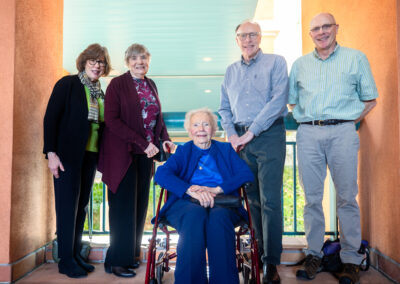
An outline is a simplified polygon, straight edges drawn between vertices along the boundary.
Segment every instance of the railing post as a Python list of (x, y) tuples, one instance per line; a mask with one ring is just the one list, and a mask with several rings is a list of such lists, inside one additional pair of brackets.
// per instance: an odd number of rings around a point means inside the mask
[(293, 194), (294, 210), (294, 217), (293, 215), (294, 224), (293, 229), (294, 227), (294, 233), (297, 234), (297, 165), (296, 146), (296, 142), (295, 142), (291, 145), (293, 145), (293, 187), (294, 196)]

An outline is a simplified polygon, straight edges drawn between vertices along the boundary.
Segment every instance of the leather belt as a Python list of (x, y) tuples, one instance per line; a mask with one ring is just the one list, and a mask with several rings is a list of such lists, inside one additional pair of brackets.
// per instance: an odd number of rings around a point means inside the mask
[(302, 122), (299, 124), (305, 124), (321, 126), (331, 125), (335, 125), (348, 122), (353, 122), (353, 120), (343, 120), (333, 119), (330, 119), (326, 120), (318, 120), (306, 122)]
[(250, 126), (241, 125), (237, 124), (233, 125), (235, 126), (235, 129), (236, 131), (244, 133), (247, 132), (250, 127)]

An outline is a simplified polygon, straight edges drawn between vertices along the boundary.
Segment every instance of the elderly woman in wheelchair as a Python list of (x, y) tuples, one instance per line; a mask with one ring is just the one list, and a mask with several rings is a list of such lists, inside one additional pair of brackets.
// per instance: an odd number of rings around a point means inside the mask
[[(168, 200), (158, 215), (164, 218), (179, 232), (179, 239), (177, 247), (177, 260), (175, 274), (175, 283), (239, 283), (238, 271), (236, 266), (235, 249), (235, 225), (240, 221), (244, 208), (234, 209), (216, 206), (215, 202), (217, 195), (238, 195), (237, 190), (241, 185), (254, 179), (253, 175), (249, 168), (228, 143), (219, 142), (211, 139), (217, 128), (217, 117), (208, 109), (205, 108), (188, 112), (185, 118), (185, 127), (192, 141), (186, 143), (178, 148), (175, 154), (170, 157), (166, 163), (158, 168), (155, 177), (155, 181), (169, 192)], [(207, 279), (206, 262), (206, 249), (208, 254), (209, 272), (209, 279)]]

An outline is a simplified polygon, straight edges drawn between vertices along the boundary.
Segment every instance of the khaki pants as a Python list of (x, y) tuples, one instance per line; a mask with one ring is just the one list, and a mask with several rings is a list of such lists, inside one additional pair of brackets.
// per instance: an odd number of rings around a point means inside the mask
[(297, 132), (297, 144), (300, 181), (305, 193), (306, 204), (304, 210), (304, 216), (305, 230), (308, 247), (306, 254), (312, 254), (322, 257), (321, 249), (324, 241), (325, 225), (322, 203), (326, 173), (326, 168), (328, 165), (336, 190), (337, 215), (339, 219), (341, 246), (341, 260), (345, 263), (360, 264), (363, 256), (357, 253), (361, 243), (360, 212), (356, 197), (358, 193), (357, 176), (358, 153), (359, 147), (359, 138), (353, 122), (339, 124), (327, 126), (300, 125)]

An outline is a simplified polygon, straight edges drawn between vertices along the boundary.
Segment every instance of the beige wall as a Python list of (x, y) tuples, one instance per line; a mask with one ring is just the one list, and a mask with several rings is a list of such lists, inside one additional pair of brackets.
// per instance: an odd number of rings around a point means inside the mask
[(308, 54), (313, 48), (313, 44), (308, 34), (309, 22), (314, 15), (321, 12), (330, 12), (334, 15), (339, 26), (338, 42), (342, 45), (358, 49), (364, 52), (369, 59), (379, 92), (378, 105), (363, 122), (359, 131), (361, 143), (359, 162), (359, 180), (360, 190), (359, 197), (361, 210), (363, 238), (369, 240), (372, 247), (387, 256), (399, 263), (400, 259), (400, 246), (397, 239), (400, 232), (400, 208), (399, 204), (400, 196), (400, 170), (399, 95), (399, 22), (399, 8), (396, 0), (379, 0), (359, 1), (337, 0), (302, 0), (303, 52)]
[(53, 193), (50, 176), (42, 152), (43, 139), (42, 128), (43, 116), (48, 99), (55, 82), (62, 74), (62, 42), (63, 0), (34, 0), (34, 6), (32, 1), (14, 0), (0, 0), (0, 36), (1, 40), (0, 51), (0, 59), (2, 63), (2, 70), (0, 77), (1, 96), (2, 100), (0, 106), (0, 168), (1, 191), (0, 208), (0, 264), (12, 263), (44, 245), (53, 238), (55, 229)]

